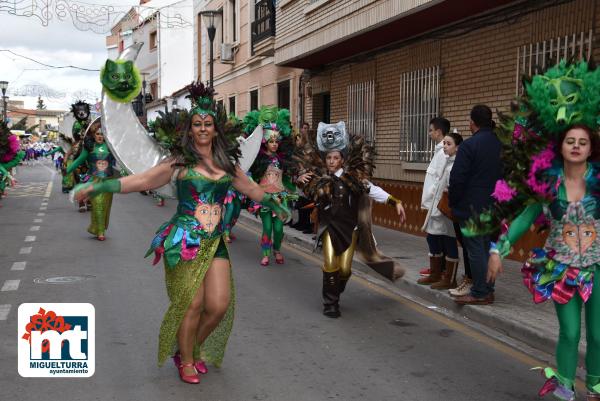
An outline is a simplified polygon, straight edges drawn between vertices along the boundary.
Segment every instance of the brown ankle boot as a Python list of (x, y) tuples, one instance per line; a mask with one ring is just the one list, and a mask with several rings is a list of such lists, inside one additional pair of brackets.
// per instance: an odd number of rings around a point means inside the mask
[(441, 279), (442, 271), (443, 255), (430, 255), (430, 276), (420, 278), (416, 283), (423, 285), (430, 285), (437, 282)]
[(433, 283), (431, 286), (432, 289), (441, 290), (452, 289), (457, 287), (456, 277), (457, 273), (459, 260), (458, 259), (446, 258), (445, 263), (446, 268), (441, 278), (438, 282)]

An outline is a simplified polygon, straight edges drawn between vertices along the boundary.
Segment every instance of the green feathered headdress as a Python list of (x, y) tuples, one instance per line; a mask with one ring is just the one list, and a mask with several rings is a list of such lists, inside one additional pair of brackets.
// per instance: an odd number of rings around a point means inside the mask
[(543, 132), (553, 135), (559, 134), (575, 124), (582, 124), (594, 130), (598, 129), (598, 123), (597, 119), (600, 112), (600, 70), (590, 68), (587, 62), (583, 61), (575, 64), (562, 60), (561, 62), (540, 75), (536, 75), (529, 79), (525, 78), (524, 83), (529, 109), (536, 114), (538, 124), (543, 128)]
[(496, 201), (490, 208), (479, 214), (475, 214), (467, 223), (467, 229), (462, 231), (467, 235), (482, 235), (496, 232), (501, 227), (505, 227), (530, 204), (550, 201), (557, 196), (558, 178), (563, 165), (555, 154), (560, 134), (577, 125), (588, 126), (594, 133), (599, 129), (600, 101), (600, 70), (584, 61), (573, 63), (563, 60), (541, 74), (523, 78), (525, 92), (512, 106), (510, 113), (499, 113), (500, 122), (494, 131), (502, 143), (502, 158), (504, 166), (503, 178), (497, 182), (492, 196)]
[(215, 93), (214, 88), (208, 86), (199, 81), (193, 82), (187, 87), (189, 94), (186, 98), (190, 99), (192, 104), (192, 109), (190, 113), (190, 116), (197, 114), (204, 118), (208, 115), (211, 115), (215, 119), (217, 115), (217, 109), (214, 100), (214, 95)]
[(279, 141), (290, 136), (292, 132), (292, 129), (290, 119), (290, 113), (288, 109), (279, 109), (275, 106), (264, 106), (259, 110), (254, 110), (249, 112), (245, 117), (243, 121), (245, 135), (250, 135), (259, 124), (263, 126), (264, 130), (263, 138), (263, 142), (267, 142), (274, 137), (278, 142)]

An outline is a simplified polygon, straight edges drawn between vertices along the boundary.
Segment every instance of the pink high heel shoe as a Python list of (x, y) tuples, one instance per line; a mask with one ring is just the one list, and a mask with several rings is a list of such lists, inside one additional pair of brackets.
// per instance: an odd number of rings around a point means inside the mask
[(268, 266), (270, 262), (269, 263), (269, 258), (270, 257), (266, 256), (262, 258), (260, 262), (261, 266)]
[[(204, 374), (208, 373), (208, 369), (204, 361), (200, 360), (201, 361), (196, 361), (195, 360), (194, 365), (198, 373), (203, 374)], [(178, 367), (181, 363), (181, 358), (180, 353), (178, 350), (173, 357), (172, 356), (175, 366)]]
[[(190, 363), (181, 363), (178, 367), (179, 374), (182, 381), (191, 384), (196, 384), (200, 383), (200, 378), (199, 378), (197, 370), (196, 370), (193, 362), (188, 362)], [(192, 367), (196, 373), (189, 375), (185, 375), (184, 370), (184, 368), (188, 367)]]

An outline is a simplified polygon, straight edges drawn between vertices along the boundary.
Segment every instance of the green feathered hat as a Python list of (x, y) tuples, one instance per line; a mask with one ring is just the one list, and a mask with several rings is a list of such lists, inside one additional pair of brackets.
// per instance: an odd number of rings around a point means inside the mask
[(595, 131), (598, 127), (598, 116), (600, 112), (600, 69), (591, 68), (587, 62), (582, 61), (575, 64), (562, 60), (560, 63), (548, 69), (545, 73), (524, 79), (524, 83), (526, 95), (524, 102), (535, 115), (538, 125), (543, 128), (539, 131), (552, 135), (559, 134), (575, 124), (582, 124)]
[(263, 136), (263, 142), (267, 142), (271, 139), (275, 139), (279, 141), (290, 136), (292, 132), (292, 129), (290, 119), (290, 113), (288, 109), (279, 109), (275, 106), (264, 106), (259, 110), (254, 110), (249, 112), (244, 118), (243, 123), (245, 127), (244, 132), (249, 136), (259, 124), (263, 126), (264, 131)]
[(213, 88), (203, 84), (200, 80), (192, 83), (187, 88), (190, 94), (185, 97), (190, 99), (192, 104), (192, 108), (190, 112), (190, 116), (197, 114), (204, 118), (209, 115), (216, 119), (217, 109), (214, 99), (215, 92)]

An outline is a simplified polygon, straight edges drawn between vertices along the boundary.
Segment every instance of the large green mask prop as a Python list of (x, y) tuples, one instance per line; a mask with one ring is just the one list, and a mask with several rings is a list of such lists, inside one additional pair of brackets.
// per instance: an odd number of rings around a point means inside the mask
[(113, 100), (117, 102), (125, 103), (129, 102), (136, 97), (140, 93), (142, 82), (139, 71), (132, 61), (127, 61), (121, 60), (113, 61), (107, 58), (105, 66), (101, 69), (101, 80), (105, 93)]

